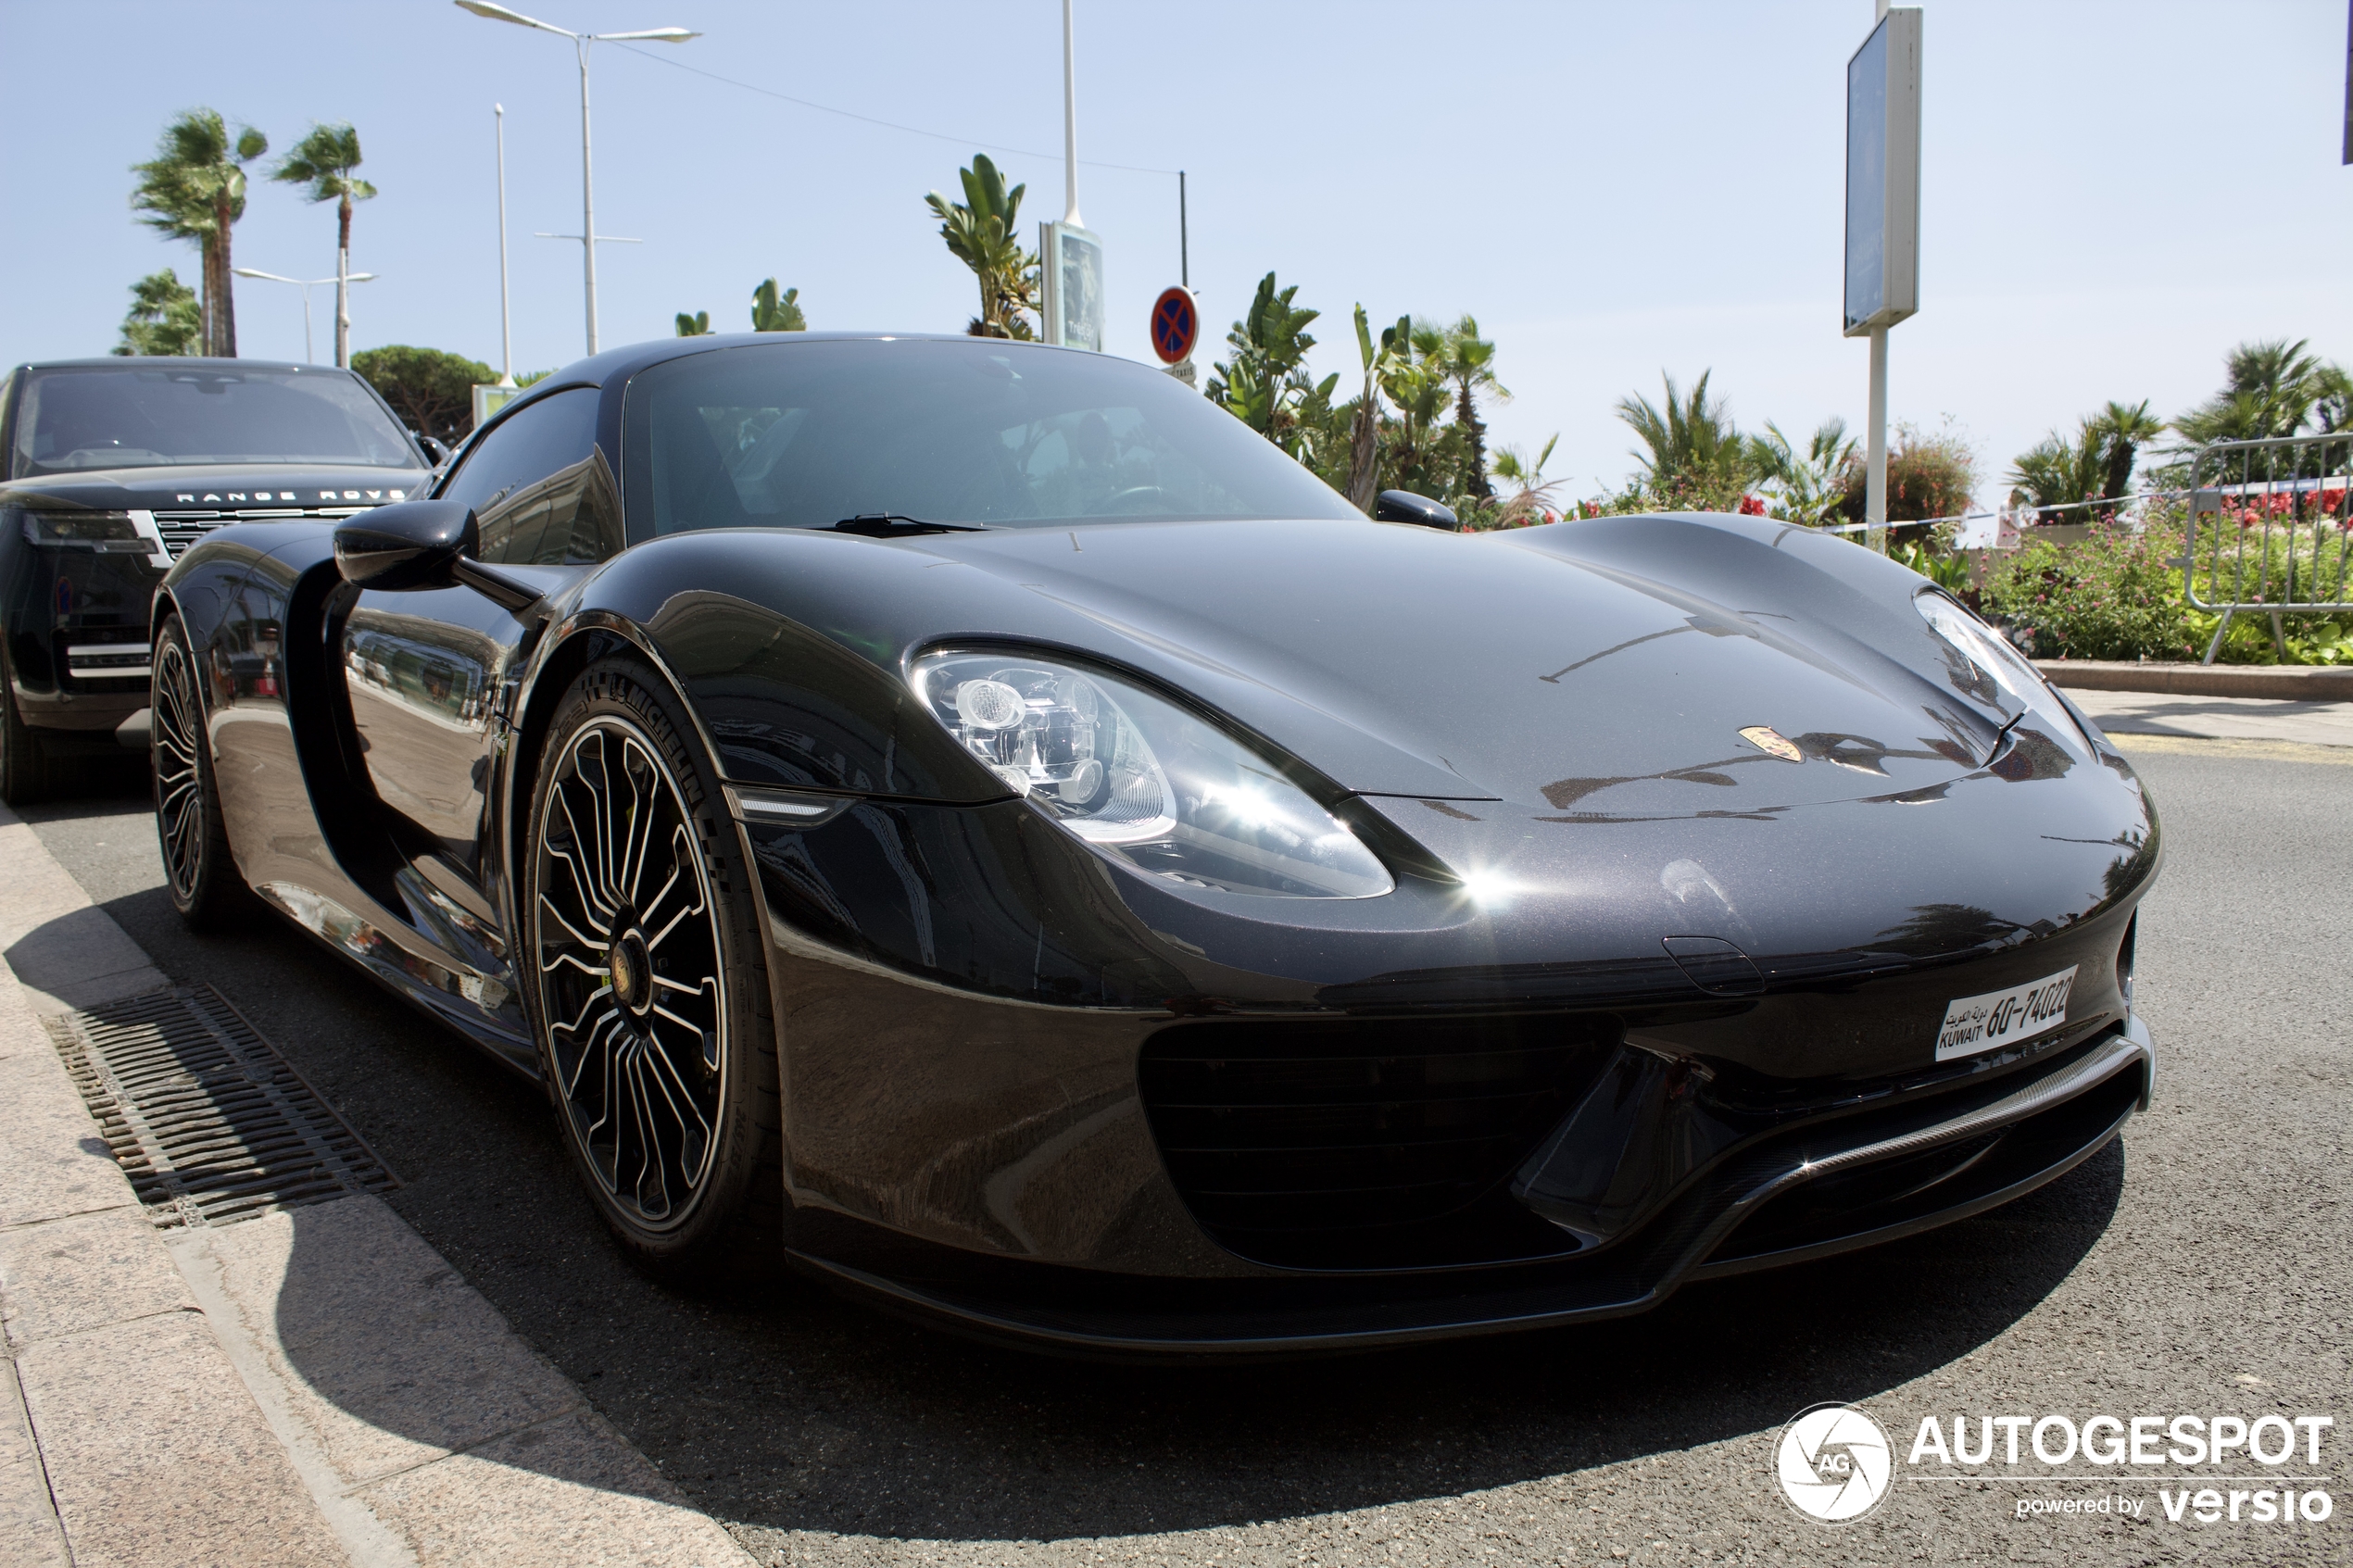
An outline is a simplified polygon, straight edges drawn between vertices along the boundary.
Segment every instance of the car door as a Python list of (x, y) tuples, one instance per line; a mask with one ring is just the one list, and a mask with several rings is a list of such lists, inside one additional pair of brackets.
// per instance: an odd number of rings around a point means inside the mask
[[(497, 952), (496, 902), (487, 884), (488, 784), (510, 690), (529, 626), (471, 589), (361, 593), (342, 623), (338, 651), (353, 725), (371, 785), (412, 877), (402, 878), (412, 917), (462, 947), (479, 942)], [(518, 409), (487, 433), (439, 492), (440, 498), (463, 501), (477, 512), (481, 559), (504, 565), (589, 567), (623, 548), (621, 509), (610, 467), (595, 441), (598, 389), (583, 387), (557, 393)]]

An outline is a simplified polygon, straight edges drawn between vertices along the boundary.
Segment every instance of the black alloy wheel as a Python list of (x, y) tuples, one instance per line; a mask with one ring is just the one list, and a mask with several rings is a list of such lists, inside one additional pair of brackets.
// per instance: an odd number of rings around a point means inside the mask
[(178, 617), (167, 618), (153, 646), (149, 733), (157, 829), (170, 902), (185, 922), (198, 931), (217, 930), (253, 913), (257, 901), (242, 879), (230, 847), (210, 759), (196, 664)]
[(777, 1255), (783, 1198), (775, 1048), (755, 889), (746, 871), (739, 837), (682, 706), (654, 672), (632, 659), (593, 665), (566, 694), (547, 740), (532, 811), (525, 925), (544, 1060), (573, 1160), (608, 1222), (640, 1261), (669, 1273), (765, 1266)]

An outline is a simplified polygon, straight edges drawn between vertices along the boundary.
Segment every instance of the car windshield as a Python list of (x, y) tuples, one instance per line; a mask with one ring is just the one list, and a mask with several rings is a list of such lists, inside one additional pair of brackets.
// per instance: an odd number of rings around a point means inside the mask
[(994, 340), (806, 339), (709, 351), (655, 366), (632, 380), (627, 393), (625, 464), (631, 511), (662, 533), (729, 526), (826, 528), (849, 518), (886, 513), (929, 522), (1020, 527), (1143, 520), (1362, 517), (1337, 494), (1239, 420), (1167, 375), (1108, 356)]
[(346, 371), (293, 367), (254, 368), (191, 364), (187, 366), (73, 367), (31, 371), (17, 418), (11, 471), (17, 478), (88, 470), (175, 465), (308, 463), (414, 470), (420, 462), (405, 434), (364, 386)]

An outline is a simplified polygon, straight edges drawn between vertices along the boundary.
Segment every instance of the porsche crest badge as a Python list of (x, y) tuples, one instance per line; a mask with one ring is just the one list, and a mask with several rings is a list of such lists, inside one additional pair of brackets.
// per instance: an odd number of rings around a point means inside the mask
[(1743, 728), (1738, 733), (1745, 740), (1769, 755), (1790, 762), (1803, 762), (1804, 756), (1800, 748), (1770, 726), (1755, 725)]

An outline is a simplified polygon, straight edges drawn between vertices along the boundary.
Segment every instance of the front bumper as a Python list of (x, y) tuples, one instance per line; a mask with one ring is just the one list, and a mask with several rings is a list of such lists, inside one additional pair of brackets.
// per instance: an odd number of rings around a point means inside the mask
[(1945, 1224), (2009, 1201), (2072, 1170), (2114, 1140), (2132, 1113), (2146, 1106), (2154, 1073), (2153, 1044), (2144, 1023), (2133, 1017), (2029, 1068), (1884, 1109), (1816, 1119), (1757, 1140), (1701, 1174), (1621, 1245), (1533, 1265), (1378, 1277), (1149, 1281), (1036, 1264), (971, 1264), (946, 1273), (884, 1272), (799, 1248), (794, 1261), (821, 1279), (918, 1318), (979, 1336), (1106, 1359), (1275, 1356), (1377, 1348), (1427, 1340), (1545, 1327), (1636, 1313), (1657, 1305), (1682, 1284), (1829, 1256)]

